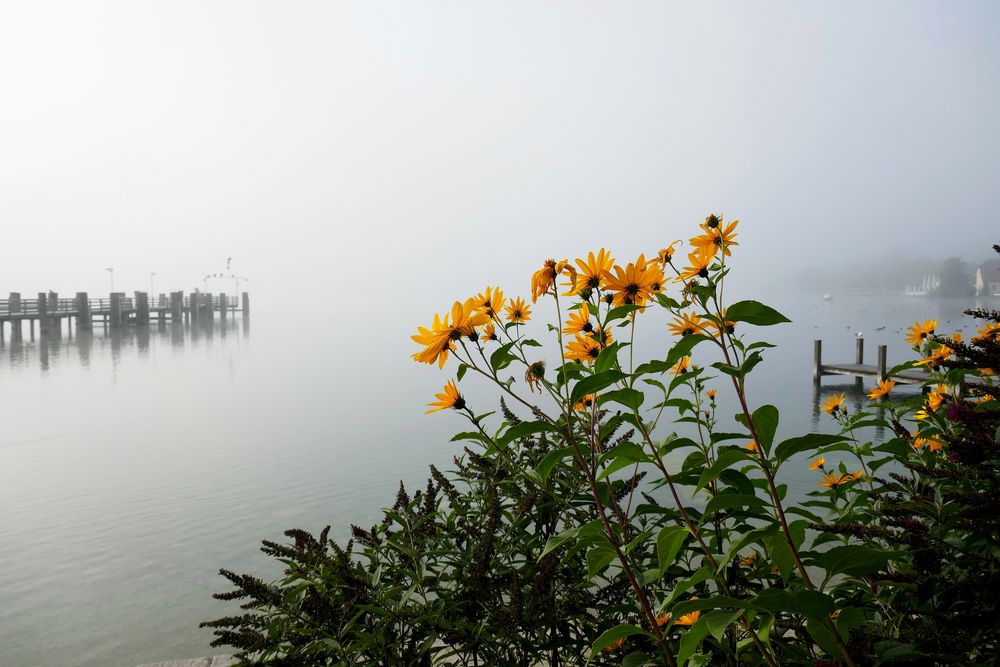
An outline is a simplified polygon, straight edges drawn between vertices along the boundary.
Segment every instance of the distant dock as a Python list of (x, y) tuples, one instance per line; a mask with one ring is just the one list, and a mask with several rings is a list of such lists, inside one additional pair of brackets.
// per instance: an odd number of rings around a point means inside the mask
[(890, 376), (887, 369), (887, 345), (877, 345), (877, 365), (864, 364), (864, 338), (857, 338), (855, 359), (854, 363), (842, 363), (824, 364), (822, 360), (822, 340), (814, 340), (814, 349), (813, 379), (816, 386), (820, 385), (823, 376), (830, 375), (852, 376), (856, 379), (856, 383), (861, 384), (864, 378), (870, 378), (879, 382), (889, 379), (901, 384), (921, 384), (931, 377), (926, 371), (914, 369), (903, 371)]
[(24, 299), (19, 292), (11, 292), (8, 299), (0, 301), (0, 344), (4, 344), (9, 324), (11, 342), (20, 342), (23, 338), (23, 323), (27, 320), (30, 338), (34, 340), (36, 324), (40, 335), (61, 336), (64, 321), (68, 334), (72, 335), (74, 327), (79, 331), (92, 331), (94, 321), (100, 322), (104, 328), (119, 328), (131, 325), (149, 325), (153, 320), (163, 324), (168, 321), (197, 323), (214, 321), (217, 313), (223, 321), (240, 313), (244, 319), (249, 317), (249, 297), (247, 291), (238, 296), (197, 292), (186, 295), (181, 291), (161, 294), (151, 303), (148, 293), (136, 291), (131, 298), (123, 292), (112, 292), (108, 298), (91, 299), (87, 292), (78, 292), (74, 298), (60, 298), (56, 292), (39, 293), (35, 299)]

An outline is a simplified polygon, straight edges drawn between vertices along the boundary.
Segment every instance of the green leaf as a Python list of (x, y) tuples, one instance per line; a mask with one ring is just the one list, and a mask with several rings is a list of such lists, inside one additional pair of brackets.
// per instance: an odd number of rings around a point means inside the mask
[[(678, 581), (675, 585), (673, 590), (665, 603), (661, 605), (661, 609), (668, 607), (681, 595), (694, 586), (708, 579), (712, 578), (713, 574), (711, 568), (707, 565), (700, 568), (688, 578)], [(697, 599), (694, 603), (705, 601)]]
[(617, 340), (600, 351), (595, 364), (595, 373), (600, 373), (614, 368), (617, 364), (617, 356), (620, 344)]
[(733, 611), (714, 611), (710, 612), (703, 617), (708, 631), (717, 641), (722, 641), (726, 629), (743, 615), (743, 610), (737, 610)]
[(754, 495), (748, 495), (728, 493), (717, 495), (708, 502), (703, 513), (706, 518), (719, 510), (737, 507), (764, 507), (768, 505), (766, 501)]
[(451, 438), (450, 441), (453, 442), (464, 440), (478, 441), (488, 445), (492, 444), (489, 438), (478, 432), (460, 432)]
[(668, 526), (661, 529), (657, 537), (657, 553), (659, 568), (663, 574), (674, 561), (689, 534), (688, 528), (681, 526)]
[(675, 300), (667, 296), (661, 292), (654, 295), (654, 297), (660, 305), (666, 308), (676, 310), (681, 308), (681, 304)]
[[(596, 478), (599, 481), (619, 470), (637, 463), (650, 462), (649, 458), (640, 446), (634, 443), (627, 442), (615, 447), (603, 455), (600, 460), (599, 467), (604, 467)], [(610, 461), (605, 467), (604, 464)]]
[(831, 549), (819, 555), (820, 561), (829, 574), (841, 573), (853, 576), (862, 576), (883, 569), (888, 562), (898, 557), (898, 553), (891, 551), (886, 551), (862, 545), (843, 545)]
[(577, 538), (583, 527), (575, 527), (561, 532), (549, 538), (537, 560), (541, 561), (547, 555), (567, 542)]
[(753, 412), (752, 416), (752, 420), (758, 439), (758, 445), (762, 447), (765, 454), (769, 454), (774, 437), (779, 421), (779, 411), (774, 405), (763, 405)]
[(845, 437), (838, 435), (814, 433), (796, 437), (782, 441), (775, 449), (775, 458), (778, 465), (789, 459), (793, 455), (802, 452), (815, 450), (825, 446), (844, 441)]
[(549, 451), (535, 469), (539, 478), (542, 483), (546, 482), (550, 474), (557, 464), (566, 458), (572, 456), (574, 449), (571, 447), (567, 447)]
[(613, 308), (606, 314), (606, 322), (610, 322), (625, 317), (635, 311), (640, 309), (640, 307), (633, 304), (627, 304)]
[(769, 611), (777, 612), (781, 611), (788, 612), (809, 618), (822, 619), (830, 614), (836, 607), (834, 600), (829, 596), (814, 590), (806, 590), (792, 591), (785, 589), (771, 588), (763, 591), (753, 600), (755, 604)]
[(640, 391), (630, 388), (624, 388), (604, 393), (600, 398), (602, 404), (609, 401), (619, 403), (635, 411), (639, 411), (644, 399), (644, 394)]
[(605, 648), (616, 642), (622, 638), (638, 634), (650, 636), (649, 632), (637, 626), (629, 624), (621, 624), (610, 629), (601, 634), (593, 644), (591, 652), (590, 659), (595, 657)]
[(586, 556), (588, 565), (588, 576), (592, 579), (609, 565), (616, 557), (616, 555), (612, 547), (605, 545), (598, 545), (588, 551)]
[(742, 322), (758, 326), (768, 326), (792, 321), (779, 312), (757, 301), (749, 300), (735, 303), (726, 309), (725, 319), (733, 321)]
[(678, 666), (686, 663), (691, 656), (696, 652), (701, 643), (708, 634), (708, 626), (705, 618), (700, 618), (693, 625), (684, 632), (681, 638), (678, 652), (676, 658)]
[(552, 423), (544, 421), (533, 421), (531, 422), (525, 422), (509, 427), (497, 440), (498, 445), (503, 446), (513, 441), (538, 433), (549, 432), (557, 433), (561, 430)]
[(683, 357), (689, 355), (695, 346), (704, 341), (713, 340), (709, 337), (698, 334), (690, 334), (681, 338), (670, 350), (665, 360), (665, 363), (668, 369), (672, 367)]
[(700, 490), (721, 474), (722, 471), (740, 462), (748, 463), (748, 459), (749, 451), (741, 448), (729, 449), (721, 452), (715, 462), (707, 469), (702, 474), (695, 490)]
[(512, 362), (518, 359), (509, 352), (515, 342), (511, 342), (502, 345), (490, 355), (490, 366), (495, 371), (499, 371), (505, 368)]
[(624, 373), (616, 370), (608, 370), (603, 372), (594, 374), (583, 378), (574, 385), (571, 395), (571, 403), (575, 403), (581, 400), (585, 395), (595, 393), (605, 388), (618, 382), (627, 377)]
[(538, 347), (542, 347), (542, 344), (536, 340), (532, 339), (524, 339), (520, 341), (520, 345), (523, 346)]
[(641, 651), (638, 651), (628, 654), (621, 663), (621, 667), (644, 667), (650, 663), (655, 661), (655, 658)]
[(457, 370), (456, 377), (459, 382), (463, 379), (469, 367), (466, 363), (461, 363)]

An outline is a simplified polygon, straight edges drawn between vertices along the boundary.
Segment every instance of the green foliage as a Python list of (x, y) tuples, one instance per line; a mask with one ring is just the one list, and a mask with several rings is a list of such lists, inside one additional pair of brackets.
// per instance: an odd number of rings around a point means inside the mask
[[(216, 631), (215, 644), (235, 647), (244, 665), (769, 665), (994, 664), (1000, 651), (1000, 382), (1000, 312), (971, 311), (988, 324), (968, 343), (929, 335), (915, 350), (933, 361), (927, 394), (851, 414), (829, 407), (829, 433), (802, 433), (776, 442), (781, 417), (776, 407), (748, 397), (745, 381), (771, 345), (744, 332), (789, 321), (757, 300), (722, 305), (726, 253), (735, 226), (711, 215), (701, 230), (720, 241), (709, 266), (680, 269), (684, 287), (674, 299), (661, 293), (669, 263), (631, 266), (640, 291), (615, 293), (610, 281), (572, 296), (568, 308), (552, 286), (568, 264), (549, 261), (534, 277), (532, 286), (562, 312), (591, 313), (587, 328), (573, 334), (581, 355), (572, 356), (561, 326), (548, 326), (563, 358), (554, 373), (546, 373), (534, 340), (520, 337), (520, 324), (495, 327), (508, 338), (487, 348), (470, 302), (452, 309), (466, 321), (445, 321), (439, 338), (425, 333), (420, 361), (433, 363), (444, 348), (458, 358), (458, 378), (488, 380), (500, 394), (500, 413), (475, 414), (456, 393), (452, 407), (472, 426), (452, 439), (466, 445), (447, 474), (433, 468), (425, 489), (411, 496), (402, 488), (379, 526), (354, 528), (347, 544), (290, 530), (291, 545), (265, 542), (264, 551), (286, 565), (285, 577), (273, 583), (223, 570), (235, 589), (216, 598), (243, 601), (244, 614), (205, 623)], [(641, 360), (633, 343), (634, 329), (651, 308), (666, 309), (680, 335)], [(813, 460), (818, 489), (791, 503), (779, 474), (790, 465), (804, 467), (806, 455)], [(716, 415), (715, 390), (734, 391), (741, 409), (732, 421)], [(894, 434), (879, 443), (871, 435), (878, 428)], [(616, 342), (599, 338), (614, 325)], [(667, 421), (682, 432), (662, 436)]]

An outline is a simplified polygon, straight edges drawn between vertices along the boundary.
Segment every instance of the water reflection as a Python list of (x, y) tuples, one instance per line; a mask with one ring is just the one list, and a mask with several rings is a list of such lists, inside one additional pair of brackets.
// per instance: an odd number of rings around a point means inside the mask
[[(824, 431), (829, 427), (829, 423), (823, 423), (823, 417), (826, 413), (821, 410), (821, 403), (834, 395), (844, 394), (844, 406), (850, 414), (856, 414), (861, 411), (873, 412), (880, 419), (886, 416), (886, 404), (871, 401), (867, 395), (867, 390), (858, 377), (853, 381), (846, 383), (819, 385), (813, 384), (812, 413), (811, 424), (813, 432)], [(885, 435), (885, 427), (881, 425), (875, 425), (873, 438), (874, 442), (883, 442)]]
[(131, 326), (119, 328), (95, 327), (94, 331), (64, 331), (56, 327), (35, 337), (33, 327), (28, 336), (14, 335), (0, 343), (0, 359), (6, 359), (8, 368), (16, 373), (36, 366), (43, 374), (74, 361), (82, 368), (89, 369), (94, 350), (109, 350), (113, 375), (123, 356), (131, 354), (140, 359), (148, 359), (161, 340), (176, 350), (188, 346), (196, 347), (201, 340), (212, 340), (217, 332), (222, 339), (233, 333), (245, 338), (249, 336), (249, 319), (231, 319), (194, 323), (171, 323), (163, 322), (142, 326)]

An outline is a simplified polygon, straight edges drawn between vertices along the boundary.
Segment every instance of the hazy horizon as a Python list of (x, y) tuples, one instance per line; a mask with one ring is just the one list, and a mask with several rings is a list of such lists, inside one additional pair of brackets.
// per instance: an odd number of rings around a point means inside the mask
[(1000, 42), (995, 35), (1000, 9), (995, 3), (638, 3), (613, 7), (597, 3), (510, 3), (500, 7), (457, 3), (135, 3), (123, 2), (7, 4), (0, 20), (0, 147), (0, 210), (5, 236), (0, 253), (0, 291), (108, 291), (107, 267), (115, 267), (116, 289), (145, 291), (155, 270), (157, 290), (191, 289), (233, 257), (232, 271), (250, 279), (245, 288), (265, 301), (306, 292), (353, 296), (362, 318), (379, 318), (380, 301), (403, 286), (408, 295), (395, 315), (421, 322), (456, 298), (498, 282), (510, 293), (526, 293), (530, 273), (548, 256), (574, 257), (604, 245), (624, 260), (688, 237), (709, 212), (742, 220), (735, 266), (747, 285), (850, 259), (961, 255), (974, 263), (988, 257), (996, 236), (990, 221), (1000, 178), (993, 162), (1000, 149)]

